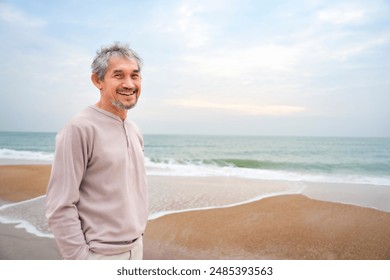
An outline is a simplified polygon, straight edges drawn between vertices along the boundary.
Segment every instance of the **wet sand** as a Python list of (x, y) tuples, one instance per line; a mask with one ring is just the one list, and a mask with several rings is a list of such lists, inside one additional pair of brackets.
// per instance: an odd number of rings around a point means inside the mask
[(162, 259), (293, 259), (305, 260), (310, 259), (348, 259), (352, 260), (361, 259), (390, 259), (390, 213), (383, 212), (371, 209), (337, 203), (317, 201), (301, 195), (282, 195), (263, 199), (259, 201), (231, 207), (210, 210), (196, 211), (169, 215), (150, 221), (145, 236), (147, 237), (146, 250), (149, 258)]
[[(144, 237), (145, 259), (380, 259), (390, 259), (390, 213), (369, 208), (353, 205), (361, 202), (365, 206), (373, 206), (377, 202), (379, 209), (387, 206), (389, 187), (362, 186), (329, 184), (316, 184), (296, 182), (252, 180), (226, 177), (222, 178), (214, 177), (171, 177), (149, 176), (150, 208), (152, 213), (162, 213), (168, 210), (192, 209), (191, 211), (151, 216)], [(13, 166), (0, 166), (0, 199), (4, 203), (21, 201), (43, 195), (45, 191), (50, 172), (50, 165), (15, 165)], [(34, 236), (23, 229), (15, 228), (15, 224), (0, 224), (0, 259), (60, 259), (54, 239)], [(314, 198), (326, 197), (333, 202), (320, 201)], [(299, 194), (304, 186), (307, 190), (303, 193), (313, 198)], [(254, 197), (260, 198), (267, 197), (253, 202)], [(327, 192), (328, 186), (333, 187), (331, 192)], [(347, 204), (336, 202), (346, 200)], [(197, 209), (205, 207), (211, 208), (204, 210)]]
[(0, 166), (0, 199), (8, 201), (15, 202), (25, 200), (39, 196), (45, 194), (46, 190), (47, 183), (49, 179), (51, 169), (51, 165), (6, 165), (4, 166)]

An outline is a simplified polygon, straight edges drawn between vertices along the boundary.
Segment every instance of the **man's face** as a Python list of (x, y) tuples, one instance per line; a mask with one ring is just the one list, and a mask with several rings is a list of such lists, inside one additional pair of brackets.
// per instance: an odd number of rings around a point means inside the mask
[(108, 103), (119, 109), (123, 109), (128, 110), (135, 106), (140, 95), (141, 91), (141, 74), (137, 62), (133, 59), (128, 59), (121, 57), (111, 57), (109, 61), (108, 68), (103, 81), (99, 81), (101, 89), (101, 97), (108, 105)]

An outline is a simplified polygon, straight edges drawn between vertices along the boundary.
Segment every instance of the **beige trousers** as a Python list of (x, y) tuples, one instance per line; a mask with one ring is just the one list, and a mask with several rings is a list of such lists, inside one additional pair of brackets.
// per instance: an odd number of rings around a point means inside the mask
[(133, 249), (129, 251), (120, 254), (112, 255), (106, 255), (98, 254), (93, 252), (89, 252), (89, 254), (87, 258), (87, 260), (142, 260), (143, 256), (143, 241), (141, 236), (135, 243)]

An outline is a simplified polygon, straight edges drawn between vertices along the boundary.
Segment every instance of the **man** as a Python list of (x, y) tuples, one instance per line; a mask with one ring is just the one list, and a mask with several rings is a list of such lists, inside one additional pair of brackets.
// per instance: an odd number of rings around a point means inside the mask
[(71, 120), (57, 136), (55, 156), (47, 191), (46, 210), (49, 225), (64, 259), (142, 259), (142, 237), (147, 221), (147, 191), (143, 149), (143, 139), (137, 127), (126, 118), (128, 110), (135, 106), (141, 93), (141, 68), (142, 62), (138, 55), (126, 45), (115, 43), (98, 51), (92, 65), (92, 82), (100, 91), (100, 99), (96, 104), (85, 109)]

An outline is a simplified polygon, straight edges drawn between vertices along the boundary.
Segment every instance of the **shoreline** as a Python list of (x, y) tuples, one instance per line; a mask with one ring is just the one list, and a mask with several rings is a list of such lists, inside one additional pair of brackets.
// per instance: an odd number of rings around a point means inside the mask
[[(152, 176), (148, 175), (150, 205), (150, 215), (144, 238), (145, 250), (145, 259), (345, 259), (390, 259), (390, 204), (390, 186), (279, 181), (272, 181), (231, 177), (190, 177)], [(0, 216), (7, 211), (25, 213), (43, 219), (43, 207), (41, 199), (30, 199), (45, 195), (51, 165), (22, 165), (0, 166)], [(59, 255), (53, 238), (39, 237), (14, 224), (0, 223), (0, 247), (5, 248), (0, 254), (0, 259), (59, 259)]]
[[(147, 175), (150, 195), (157, 198), (160, 191), (166, 192), (170, 195), (183, 198), (183, 202), (172, 205), (168, 212), (183, 210), (183, 203), (186, 210), (200, 210), (206, 208), (228, 207), (255, 201), (266, 197), (287, 194), (302, 194), (310, 198), (322, 201), (334, 202), (375, 209), (386, 212), (390, 212), (390, 186), (382, 185), (343, 183), (278, 180), (254, 179), (236, 177), (206, 176), (202, 177), (182, 176)], [(0, 165), (0, 206), (5, 204), (19, 202), (45, 195), (51, 169), (51, 164), (39, 162), (35, 164), (22, 164)], [(197, 207), (191, 207), (194, 203), (194, 195), (198, 201), (202, 198), (197, 197), (199, 192), (210, 200), (215, 200), (216, 204)], [(186, 197), (180, 197), (181, 192), (191, 193), (191, 200)], [(158, 207), (152, 207), (151, 212), (160, 216)], [(151, 204), (159, 204), (158, 200)], [(225, 192), (223, 197), (220, 192)]]

